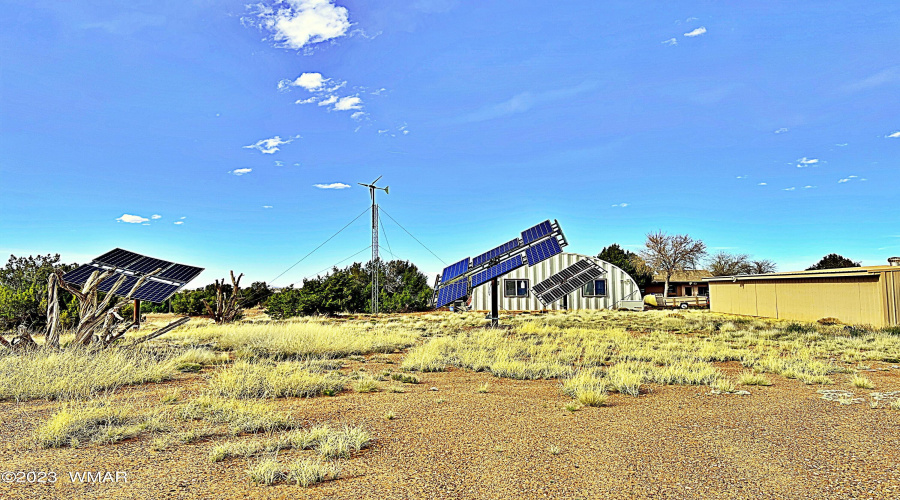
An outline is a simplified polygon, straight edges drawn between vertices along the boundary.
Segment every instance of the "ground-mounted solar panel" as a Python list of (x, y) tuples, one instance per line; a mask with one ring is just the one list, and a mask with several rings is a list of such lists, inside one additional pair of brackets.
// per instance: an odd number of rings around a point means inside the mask
[(443, 269), (441, 279), (441, 283), (446, 283), (463, 274), (469, 269), (470, 261), (468, 257)]
[(538, 240), (543, 237), (550, 234), (553, 230), (550, 221), (547, 220), (526, 230), (521, 233), (522, 240), (526, 245)]
[(472, 259), (472, 267), (478, 266), (511, 250), (519, 246), (520, 242), (518, 238), (515, 238), (495, 248), (477, 256)]
[(145, 256), (125, 250), (120, 248), (116, 248), (93, 260), (113, 267), (124, 268), (128, 265)]
[(175, 281), (186, 283), (193, 279), (203, 271), (203, 268), (181, 264), (176, 264), (162, 271), (162, 272), (155, 276), (159, 278), (169, 279)]
[(438, 291), (434, 307), (439, 308), (451, 303), (464, 297), (469, 293), (467, 280), (461, 280), (442, 287)]
[[(137, 281), (138, 277), (127, 275), (123, 275), (127, 277), (115, 292), (115, 295), (126, 296)], [(99, 291), (108, 292), (112, 289), (113, 286), (123, 274), (117, 272), (111, 276), (102, 281), (97, 288)]]
[(172, 265), (172, 262), (160, 259), (144, 256), (143, 257), (125, 266), (125, 269), (140, 273), (148, 273), (160, 269), (165, 269)]
[(517, 255), (491, 267), (483, 271), (476, 273), (472, 278), (472, 286), (475, 287), (501, 275), (506, 274), (524, 265), (524, 262), (521, 255)]
[(68, 283), (82, 285), (86, 282), (94, 271), (99, 271), (103, 273), (104, 269), (87, 263), (72, 271), (67, 272), (63, 276), (63, 280)]
[(577, 262), (534, 286), (532, 290), (540, 301), (546, 305), (556, 301), (568, 294), (577, 290), (593, 280), (601, 278), (605, 272), (597, 263), (589, 259), (585, 259)]
[(538, 263), (562, 252), (562, 250), (556, 238), (551, 238), (538, 243), (526, 249), (526, 255), (529, 265), (533, 265)]
[[(132, 299), (136, 299), (158, 303), (162, 303), (166, 300), (180, 288), (180, 285), (171, 284), (153, 280), (148, 280), (138, 288), (138, 290), (132, 295)], [(130, 289), (123, 291), (127, 294)]]

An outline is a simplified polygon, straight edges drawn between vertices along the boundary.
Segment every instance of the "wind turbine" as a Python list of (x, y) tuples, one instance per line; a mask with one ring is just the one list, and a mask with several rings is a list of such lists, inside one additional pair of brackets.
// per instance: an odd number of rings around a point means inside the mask
[(373, 275), (372, 280), (371, 309), (373, 314), (378, 313), (378, 274), (379, 264), (378, 227), (378, 206), (376, 202), (376, 190), (383, 190), (385, 194), (389, 194), (389, 186), (379, 187), (375, 185), (383, 176), (380, 176), (369, 184), (361, 183), (357, 184), (369, 188), (372, 204), (372, 255), (371, 259)]

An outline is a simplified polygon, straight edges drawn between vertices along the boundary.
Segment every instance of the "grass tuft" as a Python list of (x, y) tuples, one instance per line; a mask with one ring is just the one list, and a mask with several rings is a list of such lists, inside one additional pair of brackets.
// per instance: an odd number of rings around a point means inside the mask
[(747, 371), (740, 374), (739, 379), (739, 384), (743, 385), (754, 386), (771, 386), (772, 382), (762, 374), (758, 374), (751, 372)]
[(85, 442), (100, 444), (109, 444), (134, 437), (142, 433), (163, 430), (167, 427), (162, 416), (151, 417), (136, 414), (126, 406), (119, 403), (105, 402), (96, 402), (82, 407), (68, 407), (57, 412), (50, 419), (35, 430), (33, 437), (40, 446), (45, 448), (71, 446), (76, 447)]
[(244, 399), (248, 398), (311, 397), (322, 395), (333, 395), (343, 391), (344, 381), (340, 375), (333, 373), (324, 374), (312, 373), (303, 362), (284, 362), (276, 364), (239, 361), (229, 368), (221, 369), (214, 374), (209, 383), (211, 390), (221, 396)]
[(850, 383), (857, 388), (870, 389), (874, 389), (875, 386), (873, 381), (867, 377), (860, 375), (855, 375), (851, 378)]

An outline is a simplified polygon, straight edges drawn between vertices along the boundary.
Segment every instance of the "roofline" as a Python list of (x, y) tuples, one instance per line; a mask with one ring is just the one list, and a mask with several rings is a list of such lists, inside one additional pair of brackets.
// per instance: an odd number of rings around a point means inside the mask
[(877, 275), (886, 272), (898, 272), (900, 269), (896, 266), (886, 266), (873, 266), (850, 268), (843, 268), (807, 271), (799, 271), (775, 273), (747, 275), (720, 276), (708, 278), (703, 278), (703, 281), (711, 282), (762, 280), (793, 279), (833, 277), (853, 277)]

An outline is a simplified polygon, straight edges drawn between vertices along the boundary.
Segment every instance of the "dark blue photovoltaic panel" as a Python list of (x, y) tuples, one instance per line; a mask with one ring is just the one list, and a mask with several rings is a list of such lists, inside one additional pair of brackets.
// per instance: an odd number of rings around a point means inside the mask
[[(138, 299), (158, 303), (162, 303), (180, 288), (178, 285), (169, 284), (151, 280), (149, 280), (142, 284), (131, 298)], [(122, 290), (126, 295), (130, 289)]]
[(541, 242), (526, 249), (526, 255), (530, 266), (547, 259), (554, 255), (561, 253), (562, 251), (556, 237)]
[[(122, 284), (116, 290), (115, 295), (126, 296), (137, 281), (139, 279), (134, 276), (126, 276), (126, 277)], [(101, 282), (97, 289), (104, 292), (109, 292), (114, 284), (115, 284), (122, 274), (116, 273)]]
[(519, 246), (520, 242), (518, 238), (516, 238), (501, 245), (472, 259), (472, 266), (478, 266), (489, 260), (494, 258), (510, 250)]
[(524, 264), (521, 254), (515, 256), (476, 274), (472, 278), (472, 286), (474, 287), (523, 266)]
[(145, 256), (138, 260), (125, 266), (125, 269), (141, 273), (148, 273), (160, 268), (165, 269), (172, 265), (172, 262)]
[(441, 282), (446, 283), (454, 278), (463, 274), (469, 269), (470, 259), (468, 257), (445, 268), (442, 273)]
[(543, 237), (551, 233), (552, 231), (552, 227), (549, 220), (543, 222), (526, 230), (521, 233), (522, 239), (526, 245)]
[(186, 283), (193, 279), (203, 271), (203, 268), (195, 267), (182, 264), (176, 264), (171, 267), (154, 276), (161, 278), (170, 279)]
[(144, 256), (119, 248), (113, 250), (95, 259), (95, 260), (114, 267), (123, 268)]
[(85, 264), (72, 271), (68, 272), (63, 275), (63, 279), (66, 283), (83, 285), (94, 271), (105, 271), (101, 268), (89, 264)]
[(434, 308), (438, 308), (442, 307), (468, 295), (468, 284), (466, 280), (462, 280), (452, 283), (439, 289)]

